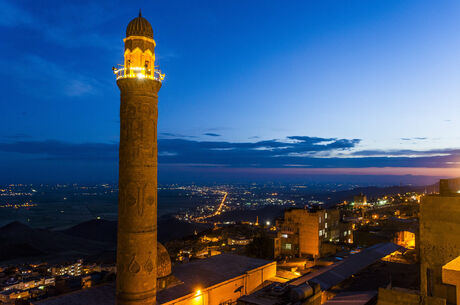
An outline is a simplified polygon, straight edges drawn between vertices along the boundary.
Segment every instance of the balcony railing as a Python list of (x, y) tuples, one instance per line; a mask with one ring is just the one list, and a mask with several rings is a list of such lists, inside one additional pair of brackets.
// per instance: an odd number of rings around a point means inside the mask
[(142, 67), (133, 67), (125, 68), (127, 67), (123, 67), (121, 68), (113, 68), (113, 71), (116, 76), (117, 81), (118, 80), (122, 78), (134, 78), (145, 79), (143, 78), (155, 80), (162, 82), (166, 75), (161, 73), (161, 70), (157, 69), (149, 69)]

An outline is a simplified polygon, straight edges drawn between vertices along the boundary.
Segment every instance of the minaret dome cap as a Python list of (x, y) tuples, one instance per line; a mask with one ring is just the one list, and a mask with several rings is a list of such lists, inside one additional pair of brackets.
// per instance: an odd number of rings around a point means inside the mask
[(146, 20), (148, 19), (143, 18), (141, 14), (141, 11), (139, 11), (139, 16), (130, 21), (130, 22), (127, 27), (126, 32), (126, 37), (133, 36), (142, 36), (153, 39), (153, 30), (151, 24)]

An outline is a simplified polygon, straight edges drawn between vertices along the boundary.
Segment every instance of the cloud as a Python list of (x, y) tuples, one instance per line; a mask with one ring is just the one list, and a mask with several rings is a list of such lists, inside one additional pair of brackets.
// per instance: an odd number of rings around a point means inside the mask
[[(349, 139), (327, 138), (300, 136), (291, 136), (284, 139), (277, 139), (254, 142), (200, 141), (192, 139), (176, 138), (166, 138), (158, 140), (159, 151), (158, 156), (160, 166), (247, 168), (336, 168), (397, 167), (448, 168), (457, 166), (460, 159), (460, 149), (441, 149), (421, 151), (409, 150), (357, 150), (356, 145), (360, 143), (360, 139)], [(118, 155), (118, 144), (108, 143), (72, 143), (52, 140), (44, 141), (33, 141), (19, 140), (14, 142), (0, 143), (0, 152), (14, 154), (38, 160), (57, 160), (99, 162), (103, 161), (116, 162)]]
[(452, 154), (456, 154), (460, 153), (460, 150), (451, 149), (431, 150), (420, 151), (416, 150), (410, 150), (404, 149), (406, 150), (367, 150), (357, 151), (352, 153), (347, 156), (342, 157), (386, 157), (388, 158), (397, 157), (416, 158), (421, 157), (429, 157), (448, 156)]
[[(47, 6), (35, 1), (25, 1), (2, 0), (0, 4), (0, 28), (5, 37), (17, 37), (7, 40), (7, 45), (1, 50), (0, 65), (8, 68), (1, 71), (0, 76), (8, 79), (16, 90), (36, 99), (42, 98), (46, 99), (51, 97), (66, 98), (81, 97), (100, 93), (113, 86), (113, 79), (108, 80), (107, 76), (110, 72), (111, 57), (116, 62), (123, 51), (123, 45), (120, 40), (118, 28), (113, 28), (107, 25), (120, 17), (120, 11), (113, 2), (81, 1), (66, 2), (54, 0), (47, 1)], [(103, 77), (99, 77), (101, 67), (107, 67), (107, 72)]]
[[(96, 94), (107, 86), (94, 78), (77, 72), (39, 56), (30, 54), (24, 56), (13, 66), (6, 72), (0, 72), (0, 76), (8, 74), (8, 77), (14, 77), (15, 83), (19, 86), (23, 86), (22, 91), (34, 97), (38, 96), (45, 97), (57, 96), (72, 97), (78, 97)], [(9, 66), (4, 60), (0, 60), (0, 65)], [(32, 81), (36, 86), (29, 86)]]
[(400, 138), (401, 140), (406, 141), (419, 141), (426, 140), (429, 138), (425, 137), (415, 137), (411, 138)]
[(17, 134), (8, 135), (4, 135), (3, 137), (4, 139), (15, 140), (24, 139), (28, 139), (32, 138), (32, 136), (28, 134), (22, 133), (15, 133)]
[(44, 141), (18, 141), (7, 143), (0, 143), (0, 152), (11, 153), (33, 156), (35, 159), (52, 160), (67, 160), (72, 161), (76, 160), (97, 161), (103, 160), (114, 161), (118, 159), (118, 144), (100, 143), (71, 143), (53, 140), (48, 140)]
[(161, 135), (161, 136), (177, 138), (196, 138), (198, 137), (190, 135), (186, 135), (175, 133), (163, 132), (159, 134)]
[(204, 133), (203, 135), (214, 137), (220, 137), (221, 135), (220, 134), (212, 133)]

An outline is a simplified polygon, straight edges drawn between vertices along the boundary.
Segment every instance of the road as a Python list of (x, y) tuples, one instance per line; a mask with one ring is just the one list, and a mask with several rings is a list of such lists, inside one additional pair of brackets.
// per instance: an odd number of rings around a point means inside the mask
[(197, 222), (201, 222), (204, 220), (221, 214), (222, 210), (225, 206), (225, 201), (227, 197), (228, 193), (227, 192), (223, 192), (224, 196), (216, 210), (211, 214), (203, 216), (197, 217), (193, 220)]

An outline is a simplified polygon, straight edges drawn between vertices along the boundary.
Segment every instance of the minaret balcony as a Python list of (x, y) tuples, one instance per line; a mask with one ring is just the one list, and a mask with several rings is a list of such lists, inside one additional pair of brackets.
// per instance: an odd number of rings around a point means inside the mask
[(124, 78), (128, 78), (149, 79), (156, 80), (160, 82), (164, 80), (165, 76), (166, 75), (161, 73), (161, 70), (157, 69), (150, 69), (143, 67), (133, 67), (125, 68), (127, 67), (123, 67), (121, 68), (113, 68), (113, 71), (116, 76), (117, 81), (118, 80)]

